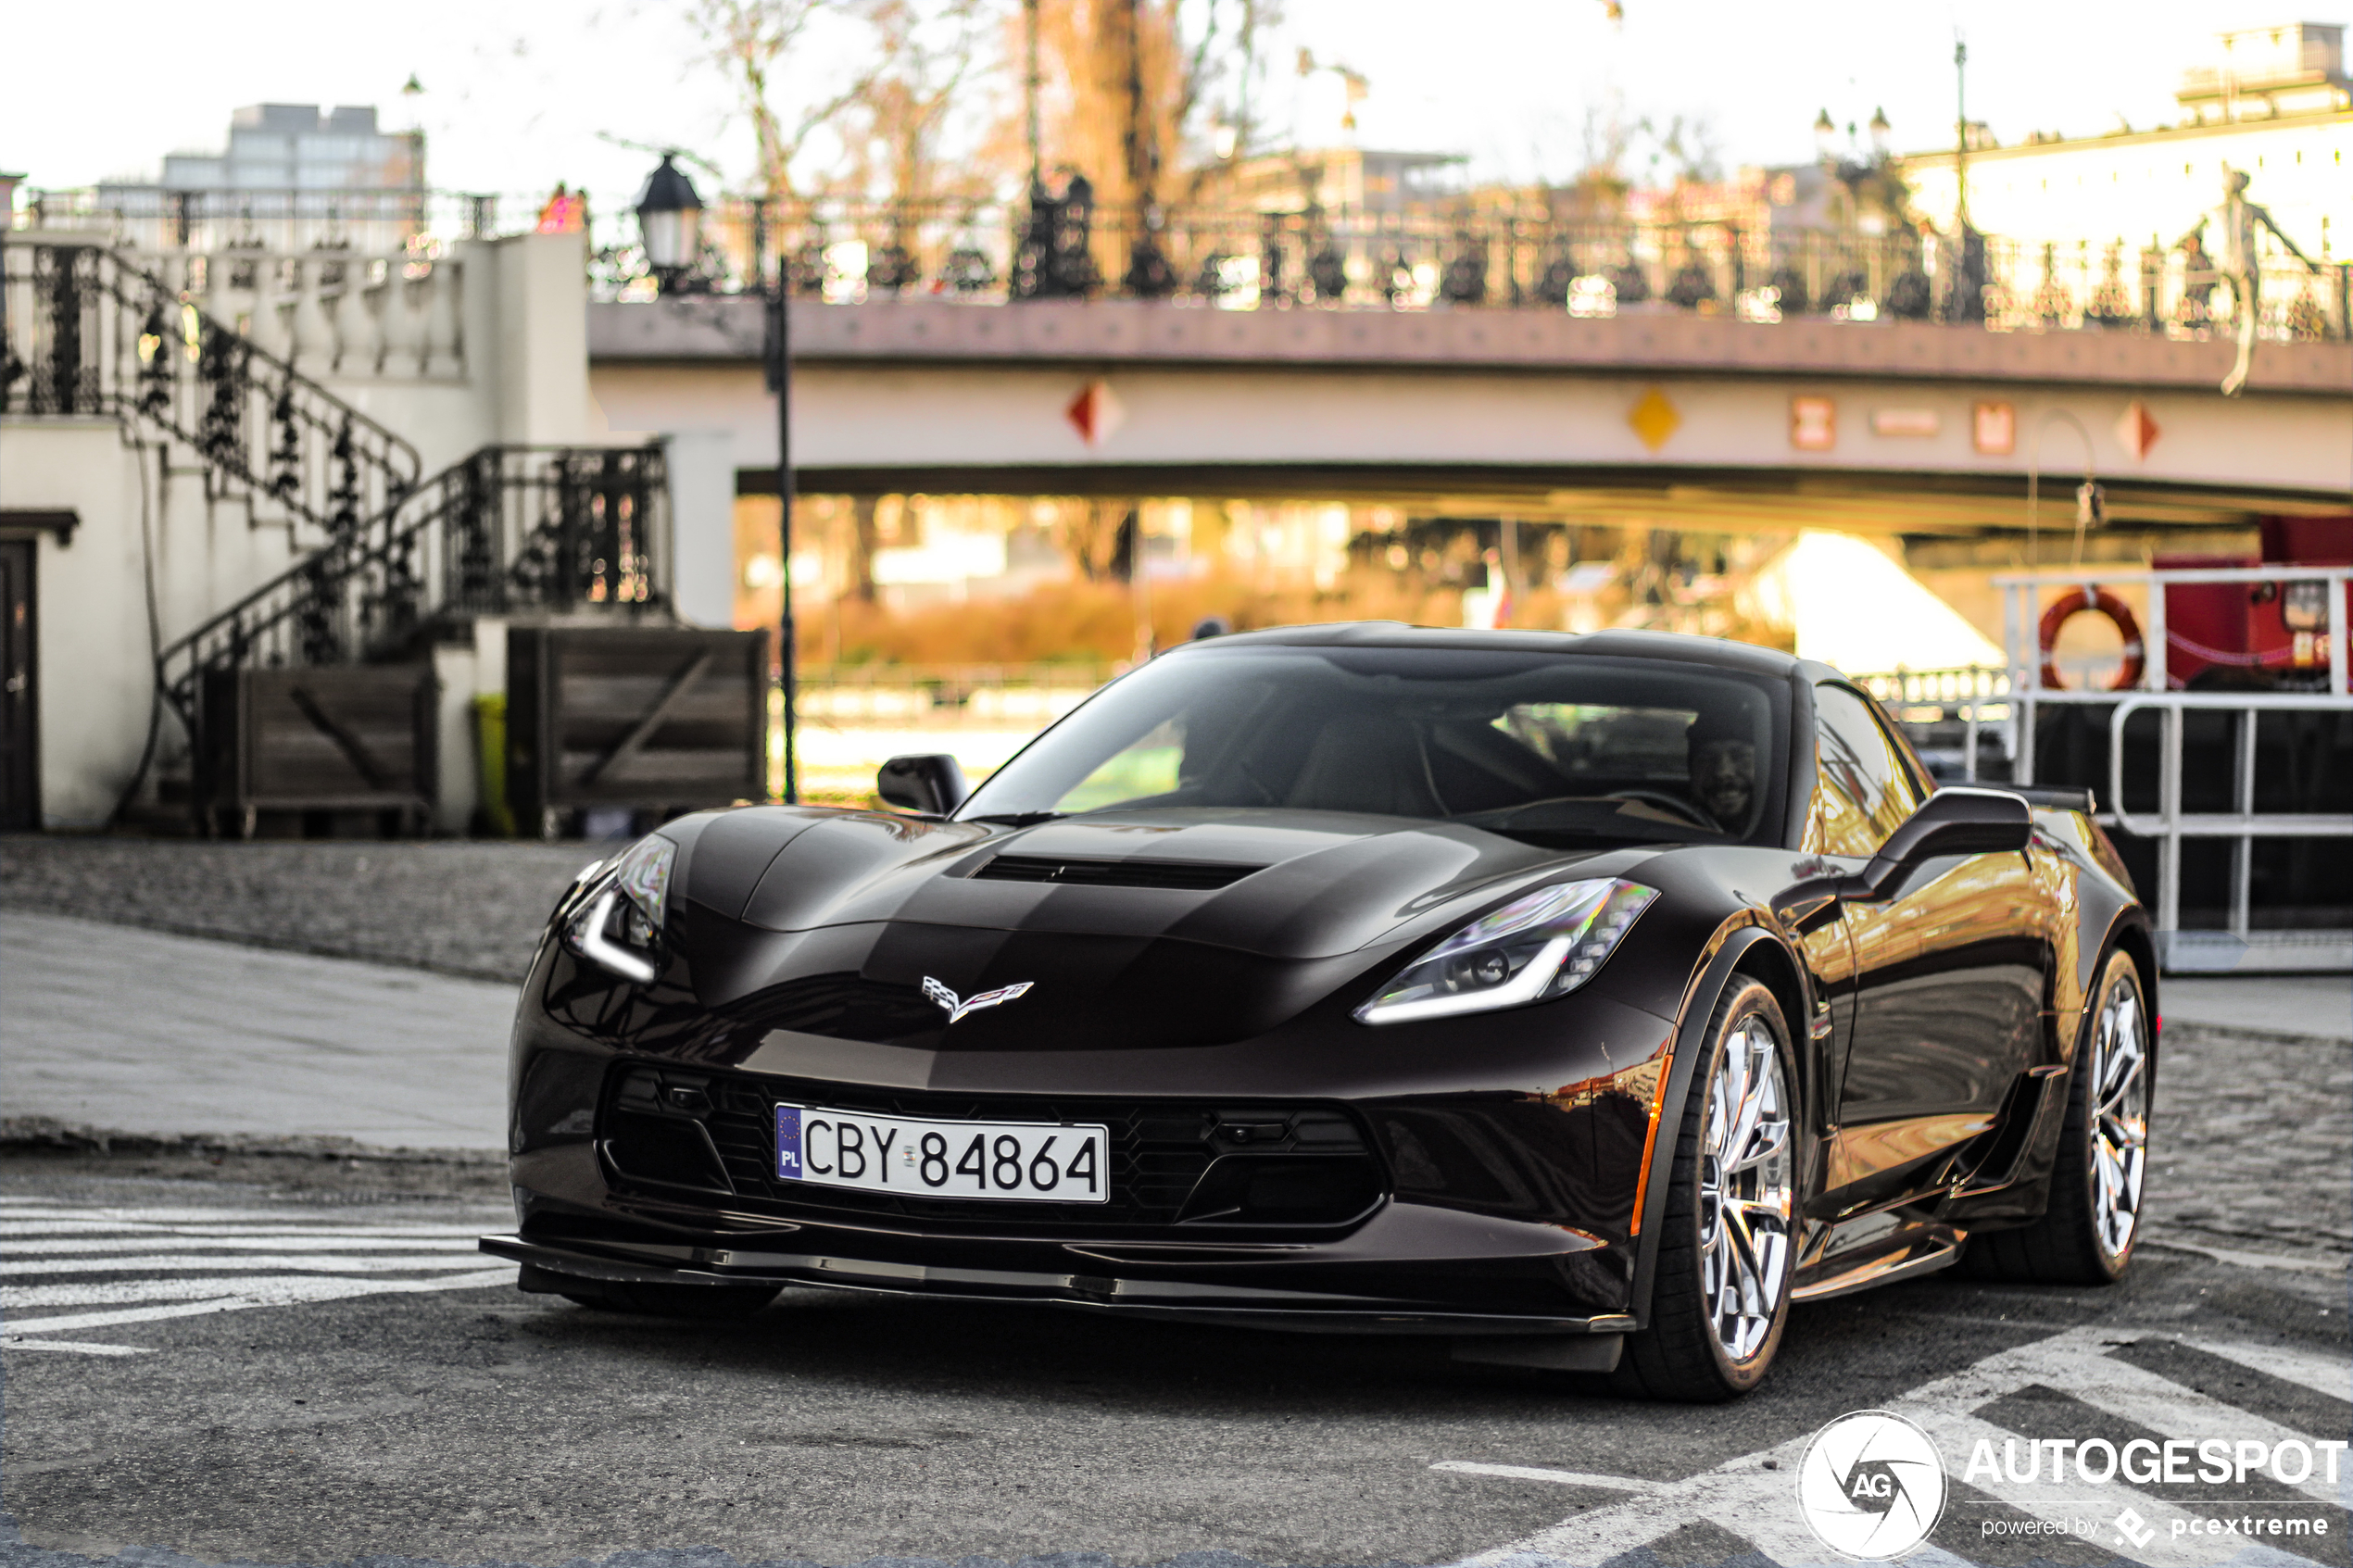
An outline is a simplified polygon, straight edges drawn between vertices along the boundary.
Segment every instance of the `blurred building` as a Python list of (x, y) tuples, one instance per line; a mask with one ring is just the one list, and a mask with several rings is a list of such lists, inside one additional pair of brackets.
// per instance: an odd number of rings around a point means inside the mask
[(1315, 208), (1345, 213), (1398, 214), (1426, 210), (1460, 200), (1468, 191), (1466, 154), (1332, 148), (1274, 153), (1245, 161), (1232, 169), (1230, 189), (1236, 205), (1264, 212), (1296, 212)]
[[(1973, 145), (1966, 159), (1968, 210), (1977, 229), (2023, 241), (2169, 245), (2220, 199), (2223, 165), (2252, 175), (2251, 197), (2266, 206), (2284, 230), (2316, 258), (2344, 245), (2330, 222), (2345, 223), (2353, 172), (2353, 86), (2345, 70), (2342, 26), (2305, 23), (2221, 34), (2210, 59), (2187, 69), (2175, 94), (2181, 118), (2174, 123), (2140, 130), (2126, 126), (2089, 138), (2035, 134), (2020, 145)], [(1919, 213), (1948, 230), (1958, 206), (1956, 153), (1938, 149), (1905, 157), (1904, 173)]]
[(387, 132), (381, 129), (375, 107), (263, 104), (233, 110), (225, 147), (221, 152), (178, 152), (164, 157), (160, 180), (151, 185), (137, 182), (107, 182), (100, 190), (127, 193), (144, 189), (182, 192), (270, 191), (422, 191), (425, 187), (422, 131)]

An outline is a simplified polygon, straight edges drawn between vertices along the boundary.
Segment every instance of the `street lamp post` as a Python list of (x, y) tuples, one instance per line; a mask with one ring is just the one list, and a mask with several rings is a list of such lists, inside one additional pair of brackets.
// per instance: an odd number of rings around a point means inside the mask
[[(781, 612), (778, 625), (784, 762), (783, 798), (788, 804), (799, 801), (796, 744), (796, 651), (791, 575), (793, 485), (789, 436), (788, 266), (779, 246), (778, 267), (773, 282), (763, 275), (759, 281), (766, 319), (764, 358), (767, 384), (776, 397), (777, 420)], [(651, 275), (660, 293), (692, 292), (696, 287), (702, 204), (688, 177), (675, 167), (673, 155), (667, 154), (648, 179), (635, 207)]]
[(783, 798), (787, 805), (799, 802), (796, 747), (797, 651), (791, 573), (795, 491), (790, 447), (789, 264), (780, 246), (773, 286), (763, 278), (767, 321), (764, 354), (767, 385), (776, 397), (777, 490), (779, 499), (780, 586), (779, 654), (783, 737)]

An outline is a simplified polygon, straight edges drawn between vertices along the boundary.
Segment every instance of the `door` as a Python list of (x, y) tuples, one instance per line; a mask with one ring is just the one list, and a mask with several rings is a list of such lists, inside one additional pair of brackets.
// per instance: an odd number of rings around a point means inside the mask
[(38, 789), (38, 721), (33, 585), (35, 544), (29, 540), (0, 540), (0, 832), (29, 832), (41, 826)]
[[(1879, 1198), (1941, 1178), (1942, 1154), (1990, 1129), (2011, 1084), (2032, 1062), (2040, 1026), (2049, 925), (2026, 852), (1942, 857), (1921, 864), (1876, 896), (1849, 898), (1842, 916), (1852, 942), (1857, 993), (1856, 1025), (1840, 1094), (1832, 1185), (1867, 1181), (1885, 1188)], [(1867, 860), (1925, 797), (1922, 783), (1869, 701), (1849, 688), (1827, 684), (1816, 690), (1821, 816), (1812, 826), (1821, 850), (1854, 865)]]

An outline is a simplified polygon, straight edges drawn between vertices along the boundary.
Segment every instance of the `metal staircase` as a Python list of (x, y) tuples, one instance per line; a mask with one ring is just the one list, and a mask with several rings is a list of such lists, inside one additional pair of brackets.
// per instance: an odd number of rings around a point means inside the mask
[(200, 458), (207, 500), (243, 505), (256, 521), (283, 521), (332, 545), (357, 532), (366, 520), (396, 508), (416, 487), (422, 462), (412, 445), (115, 252), (95, 243), (0, 237), (0, 413), (55, 418), (114, 418), (142, 437), (183, 445)]
[[(415, 447), (117, 253), (97, 243), (0, 235), (0, 414), (57, 420), (114, 419), (135, 446), (161, 444), (164, 478), (192, 471), (171, 462), (175, 445), (194, 454), (208, 503), (242, 505), (255, 524), (283, 524), (299, 558), (157, 651), (155, 682), (189, 734), (188, 801), (200, 823), (208, 821), (206, 775), (240, 743), (217, 714), (241, 671), (419, 659), (435, 636), (458, 637), (474, 616), (618, 611), (630, 620), (663, 609), (666, 485), (661, 448), (487, 446), (424, 481)], [(348, 748), (333, 717), (316, 721)]]
[(661, 446), (622, 448), (489, 446), (442, 471), (397, 503), (254, 590), (161, 651), (157, 679), (193, 732), (202, 726), (200, 690), (207, 675), (239, 670), (362, 662), (409, 657), (436, 631), (475, 615), (607, 608), (639, 613), (661, 608), (655, 548), (666, 490)]

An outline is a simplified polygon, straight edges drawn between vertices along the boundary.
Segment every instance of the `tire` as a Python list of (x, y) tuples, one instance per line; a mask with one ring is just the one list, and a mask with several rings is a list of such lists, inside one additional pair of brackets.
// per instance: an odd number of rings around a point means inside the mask
[(2117, 950), (2107, 960), (2075, 1052), (2066, 1113), (2054, 1164), (2049, 1201), (2043, 1218), (2027, 1227), (1970, 1237), (1966, 1252), (1967, 1272), (1973, 1276), (2040, 1283), (2096, 1286), (2115, 1283), (2129, 1266), (2145, 1202), (2155, 1064), (2145, 996), (2137, 969), (2128, 955)]
[(779, 1293), (781, 1287), (758, 1286), (711, 1286), (633, 1282), (600, 1282), (591, 1287), (582, 1281), (583, 1287), (558, 1292), (579, 1306), (598, 1311), (704, 1321), (730, 1321), (747, 1318), (766, 1307)]
[[(1716, 1007), (1680, 1118), (1655, 1272), (1648, 1326), (1628, 1337), (1614, 1386), (1622, 1391), (1661, 1399), (1715, 1403), (1744, 1394), (1763, 1381), (1786, 1327), (1795, 1257), (1797, 1076), (1786, 1020), (1768, 987), (1745, 976), (1737, 976)], [(1753, 1107), (1747, 1134), (1729, 1162), (1716, 1148)]]

